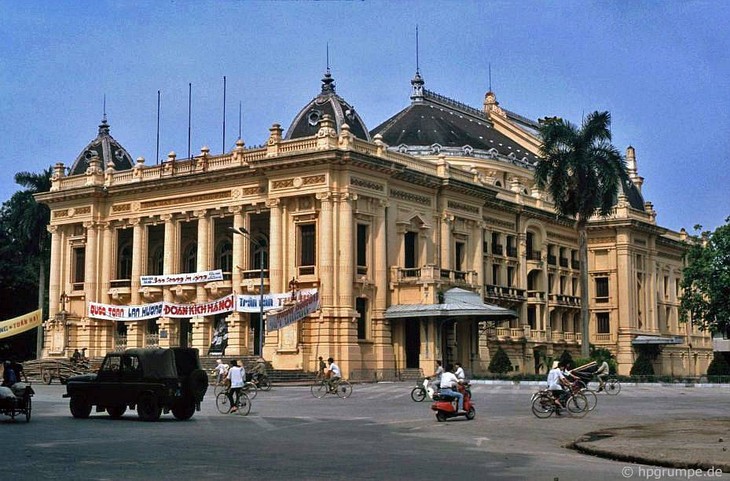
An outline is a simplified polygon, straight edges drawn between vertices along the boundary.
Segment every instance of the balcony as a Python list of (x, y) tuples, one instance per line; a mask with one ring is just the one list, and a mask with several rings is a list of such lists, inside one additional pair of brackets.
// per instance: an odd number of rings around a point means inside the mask
[(526, 254), (526, 259), (532, 261), (541, 261), (541, 252), (539, 251), (534, 251), (528, 250)]
[(545, 293), (542, 291), (532, 290), (528, 290), (527, 293), (527, 297), (528, 301), (537, 301), (541, 302), (545, 300)]
[(500, 286), (487, 284), (485, 286), (485, 297), (489, 299), (516, 301), (522, 302), (526, 300), (525, 291), (526, 290), (513, 287)]
[(516, 258), (517, 256), (517, 248), (514, 246), (507, 246), (506, 250), (507, 252), (507, 256), (509, 257)]
[(567, 268), (569, 265), (569, 260), (568, 258), (560, 257), (559, 261), (560, 267)]
[(548, 265), (556, 265), (556, 263), (557, 259), (555, 255), (548, 254), (547, 259), (548, 257)]
[(506, 338), (515, 339), (520, 339), (525, 337), (525, 333), (524, 329), (520, 328), (498, 327), (495, 329), (497, 338), (502, 339), (508, 339)]
[(571, 260), (571, 268), (575, 270), (580, 270), (580, 262), (577, 260)]
[(492, 253), (498, 255), (502, 255), (503, 253), (503, 247), (501, 244), (497, 244), (495, 242), (492, 246)]
[(549, 294), (549, 300), (551, 304), (556, 304), (561, 306), (578, 307), (580, 306), (580, 298), (576, 296), (567, 295), (561, 294)]
[(594, 342), (599, 343), (609, 343), (613, 341), (611, 333), (597, 333), (595, 334), (594, 335)]

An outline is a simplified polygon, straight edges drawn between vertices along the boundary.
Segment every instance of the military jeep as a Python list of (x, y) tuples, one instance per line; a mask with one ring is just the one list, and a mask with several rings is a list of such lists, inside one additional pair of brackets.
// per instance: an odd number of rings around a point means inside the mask
[(67, 391), (63, 397), (70, 398), (70, 411), (74, 418), (88, 418), (94, 405), (97, 413), (106, 411), (112, 418), (121, 418), (128, 409), (136, 409), (139, 417), (145, 421), (157, 421), (163, 412), (167, 413), (171, 411), (176, 419), (185, 420), (191, 418), (196, 410), (200, 411), (200, 406), (208, 386), (208, 378), (206, 372), (201, 369), (198, 350), (190, 348), (150, 349), (131, 348), (121, 352), (108, 353), (97, 373), (69, 377), (66, 386)]

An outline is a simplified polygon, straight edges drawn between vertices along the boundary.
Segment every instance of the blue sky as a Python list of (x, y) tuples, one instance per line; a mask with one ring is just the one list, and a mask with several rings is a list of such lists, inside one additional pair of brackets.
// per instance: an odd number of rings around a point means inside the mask
[(643, 194), (658, 212), (658, 224), (674, 230), (698, 224), (713, 230), (730, 215), (730, 36), (730, 4), (718, 1), (484, 1), (474, 2), (404, 1), (298, 2), (216, 1), (0, 1), (0, 147), (0, 203), (19, 189), (12, 178), (18, 170), (37, 172), (57, 162), (71, 163), (98, 131), (104, 95), (112, 135), (132, 154), (154, 164), (156, 151), (157, 90), (162, 94), (160, 156), (172, 150), (186, 157), (188, 141), (188, 83), (192, 83), (192, 153), (207, 144), (215, 154), (222, 151), (223, 76), (227, 77), (226, 149), (231, 149), (238, 135), (238, 106), (243, 103), (243, 138), (249, 146), (263, 143), (273, 122), (286, 129), (299, 110), (318, 93), (326, 64), (326, 43), (338, 93), (354, 106), (370, 129), (408, 105), (411, 79), (415, 72), (415, 25), (420, 31), (420, 69), (428, 89), (479, 108), (489, 87), (489, 64), (492, 71), (492, 88), (503, 107), (533, 119), (556, 115), (579, 124), (584, 113), (603, 109), (612, 113), (614, 143), (623, 153), (629, 144), (636, 148), (639, 174), (645, 178)]

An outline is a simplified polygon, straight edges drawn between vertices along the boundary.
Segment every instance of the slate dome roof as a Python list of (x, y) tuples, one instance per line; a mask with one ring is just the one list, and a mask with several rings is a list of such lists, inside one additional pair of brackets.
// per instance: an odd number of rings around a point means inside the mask
[(95, 152), (102, 162), (101, 168), (106, 169), (111, 161), (115, 170), (124, 170), (131, 169), (134, 164), (131, 157), (124, 147), (109, 134), (110, 128), (105, 115), (99, 127), (98, 136), (93, 140), (83, 149), (74, 162), (70, 171), (70, 175), (84, 174), (89, 166), (89, 160)]
[(285, 136), (286, 140), (301, 138), (315, 135), (319, 129), (319, 122), (326, 113), (334, 120), (338, 133), (345, 122), (350, 127), (350, 131), (354, 136), (364, 140), (371, 140), (368, 130), (364, 123), (353, 107), (342, 98), (336, 94), (334, 80), (328, 68), (324, 77), (320, 94), (307, 104), (294, 119)]

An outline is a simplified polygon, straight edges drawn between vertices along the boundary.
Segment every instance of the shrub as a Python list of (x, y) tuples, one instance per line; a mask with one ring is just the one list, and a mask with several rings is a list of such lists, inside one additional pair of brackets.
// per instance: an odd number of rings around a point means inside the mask
[(506, 352), (500, 347), (499, 347), (492, 358), (488, 367), (488, 370), (493, 373), (502, 374), (512, 371), (512, 364)]
[(707, 376), (730, 376), (730, 365), (722, 352), (715, 352), (713, 359), (708, 367), (707, 372)]
[(634, 363), (631, 369), (630, 374), (632, 376), (654, 376), (654, 369), (650, 357), (642, 353), (638, 357)]

